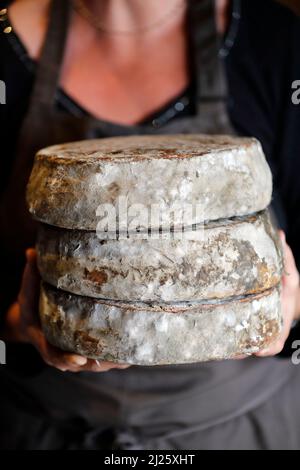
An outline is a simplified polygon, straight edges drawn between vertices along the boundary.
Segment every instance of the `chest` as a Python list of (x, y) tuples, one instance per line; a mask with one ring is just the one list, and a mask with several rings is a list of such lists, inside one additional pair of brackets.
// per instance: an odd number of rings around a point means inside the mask
[(86, 37), (84, 41), (79, 41), (80, 36), (73, 31), (69, 36), (61, 75), (61, 86), (64, 91), (91, 114), (99, 118), (124, 124), (135, 124), (154, 112), (180, 93), (187, 85), (189, 81), (187, 42), (184, 32), (179, 29), (153, 41), (139, 41), (126, 38), (114, 40), (106, 38), (102, 40), (97, 37)]

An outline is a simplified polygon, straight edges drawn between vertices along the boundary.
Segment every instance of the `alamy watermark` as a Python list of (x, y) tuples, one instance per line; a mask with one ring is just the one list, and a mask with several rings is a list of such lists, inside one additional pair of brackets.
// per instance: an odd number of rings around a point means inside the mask
[(116, 200), (116, 204), (105, 203), (98, 206), (96, 213), (98, 220), (96, 232), (99, 239), (126, 239), (130, 238), (139, 239), (150, 239), (203, 240), (203, 234), (204, 224), (195, 221), (204, 221), (204, 208), (203, 204), (183, 203), (174, 203), (169, 206), (163, 203), (155, 203), (147, 205), (140, 203), (129, 203), (127, 196), (119, 196)]
[(5, 342), (0, 340), (0, 365), (5, 365), (6, 363), (6, 346)]
[(294, 340), (292, 344), (292, 349), (295, 349), (294, 353), (292, 355), (292, 363), (295, 365), (300, 365), (300, 340)]
[(292, 90), (294, 90), (292, 94), (292, 103), (295, 105), (300, 105), (300, 80), (294, 80), (292, 84)]
[(6, 85), (4, 81), (0, 80), (0, 104), (6, 104)]

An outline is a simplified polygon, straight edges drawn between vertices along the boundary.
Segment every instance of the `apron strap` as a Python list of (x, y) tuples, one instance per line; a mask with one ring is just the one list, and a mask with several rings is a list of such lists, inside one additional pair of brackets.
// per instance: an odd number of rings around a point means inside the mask
[[(35, 153), (38, 149), (51, 144), (54, 138), (54, 123), (51, 114), (54, 109), (55, 97), (60, 76), (61, 65), (63, 58), (68, 28), (70, 13), (70, 4), (69, 0), (52, 0), (50, 7), (48, 26), (39, 61), (37, 67), (32, 92), (30, 96), (28, 110), (20, 130), (17, 149), (16, 156), (12, 173), (12, 178), (21, 177), (22, 174), (29, 175)], [(48, 116), (48, 122), (45, 128), (45, 116)], [(45, 142), (45, 135), (48, 136)]]
[(60, 71), (64, 53), (69, 21), (70, 17), (71, 5), (70, 1), (66, 0), (52, 0), (50, 8), (50, 16), (46, 36), (39, 61), (34, 85), (30, 100), (31, 104), (38, 102), (49, 106), (53, 106), (60, 76)]
[(35, 153), (40, 148), (53, 143), (54, 123), (51, 114), (59, 77), (66, 36), (69, 13), (69, 2), (64, 0), (52, 0), (48, 28), (36, 74), (32, 92), (29, 101), (28, 110), (20, 130), (13, 167), (5, 190), (0, 200), (0, 212), (1, 240), (4, 240), (3, 246), (10, 246), (11, 233), (15, 236), (15, 241), (12, 245), (12, 252), (19, 256), (24, 252), (24, 248), (32, 242), (35, 227), (27, 210), (25, 200), (25, 191)]
[(189, 23), (191, 26), (191, 38), (194, 75), (196, 82), (196, 104), (198, 109), (202, 103), (210, 101), (226, 101), (228, 95), (224, 67), (219, 53), (221, 44), (221, 39), (217, 31), (215, 16), (215, 0), (191, 0), (188, 13), (189, 15)]

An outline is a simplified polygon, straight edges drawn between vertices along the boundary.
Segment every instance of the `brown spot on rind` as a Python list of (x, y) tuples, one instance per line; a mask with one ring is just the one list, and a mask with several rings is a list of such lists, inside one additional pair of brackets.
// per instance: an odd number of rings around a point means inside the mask
[(85, 279), (97, 284), (97, 285), (101, 285), (106, 283), (108, 279), (108, 276), (106, 272), (104, 271), (100, 271), (96, 270), (90, 271), (86, 269), (85, 269), (84, 273)]
[(263, 350), (269, 346), (280, 336), (282, 325), (279, 319), (273, 319), (267, 320), (263, 318), (260, 321), (260, 327), (257, 331), (257, 339), (252, 340), (248, 335), (246, 340), (242, 337), (240, 341), (238, 346), (238, 350), (243, 351), (253, 351), (253, 349), (258, 348), (258, 350)]
[(76, 345), (80, 347), (81, 350), (85, 350), (87, 355), (100, 354), (105, 346), (101, 344), (100, 340), (90, 336), (87, 332), (80, 330), (76, 330), (74, 333), (74, 341)]

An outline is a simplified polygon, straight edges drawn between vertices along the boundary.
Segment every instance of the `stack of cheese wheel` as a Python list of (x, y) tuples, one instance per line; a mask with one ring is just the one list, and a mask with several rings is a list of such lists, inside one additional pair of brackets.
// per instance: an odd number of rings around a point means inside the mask
[(40, 315), (43, 328), (49, 342), (64, 350), (78, 353), (90, 358), (142, 365), (187, 363), (229, 358), (255, 352), (266, 347), (277, 338), (281, 330), (280, 285), (282, 266), (281, 245), (267, 209), (271, 199), (272, 177), (260, 144), (256, 139), (221, 136), (186, 135), (122, 137), (77, 142), (49, 147), (38, 152), (28, 186), (28, 204), (32, 216), (39, 221), (37, 248), (39, 269), (43, 281), (40, 300)]

